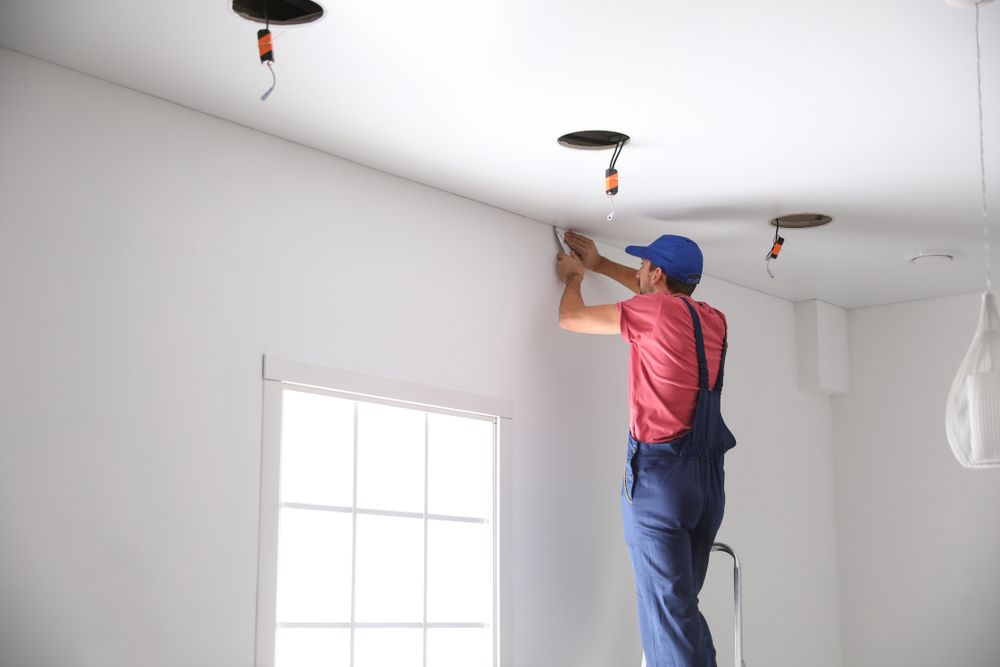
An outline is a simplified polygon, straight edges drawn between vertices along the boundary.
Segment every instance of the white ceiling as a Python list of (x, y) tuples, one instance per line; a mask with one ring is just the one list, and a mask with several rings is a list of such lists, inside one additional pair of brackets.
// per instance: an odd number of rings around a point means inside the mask
[[(256, 53), (256, 25), (235, 16), (226, 0), (175, 0), (159, 3), (130, 0), (3, 0), (0, 4), (0, 45), (404, 177), (561, 227), (571, 227), (620, 247), (671, 232), (691, 236), (705, 249), (707, 274), (792, 300), (819, 298), (847, 308), (974, 291), (983, 285), (974, 9), (955, 9), (938, 0), (720, 0), (716, 2), (556, 0), (545, 2), (466, 0), (321, 0), (327, 15), (314, 25), (272, 28), (278, 83), (267, 103), (258, 99), (271, 80)], [(992, 211), (1000, 206), (1000, 2), (982, 6), (986, 162)], [(614, 222), (608, 223), (602, 178), (611, 151), (574, 151), (555, 143), (560, 134), (587, 129), (618, 130), (634, 137), (617, 162), (622, 182)], [(836, 218), (827, 228), (789, 231), (772, 280), (762, 262), (774, 230), (766, 222), (777, 214), (818, 211)], [(959, 259), (943, 266), (915, 267), (906, 258), (933, 248), (959, 251)]]

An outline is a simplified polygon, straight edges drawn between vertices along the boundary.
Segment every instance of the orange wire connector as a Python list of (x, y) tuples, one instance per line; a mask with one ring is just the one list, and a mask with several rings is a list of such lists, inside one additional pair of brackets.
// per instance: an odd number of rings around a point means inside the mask
[(268, 29), (258, 30), (258, 46), (261, 63), (270, 62), (274, 62), (271, 33)]
[(606, 170), (605, 185), (606, 196), (612, 196), (617, 194), (619, 190), (619, 174), (617, 169), (611, 168)]
[(784, 243), (784, 239), (777, 235), (769, 254), (769, 259), (777, 259), (780, 252)]

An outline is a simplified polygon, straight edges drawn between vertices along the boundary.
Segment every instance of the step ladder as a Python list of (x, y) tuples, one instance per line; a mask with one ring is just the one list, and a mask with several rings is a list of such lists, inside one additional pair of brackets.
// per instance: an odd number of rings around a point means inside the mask
[[(723, 543), (714, 543), (711, 549), (712, 552), (721, 551), (731, 556), (734, 564), (734, 604), (735, 638), (734, 648), (735, 658), (735, 667), (747, 667), (743, 660), (742, 629), (741, 565), (737, 555), (731, 547)], [(643, 653), (641, 667), (648, 667)]]

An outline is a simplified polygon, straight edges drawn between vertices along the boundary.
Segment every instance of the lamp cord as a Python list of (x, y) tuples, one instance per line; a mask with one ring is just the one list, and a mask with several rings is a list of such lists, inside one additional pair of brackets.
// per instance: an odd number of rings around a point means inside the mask
[(977, 73), (979, 116), (979, 130), (980, 152), (982, 210), (985, 259), (986, 290), (991, 292), (990, 251), (990, 241), (989, 232), (985, 164), (984, 133), (983, 106), (981, 65), (980, 26), (980, 6), (978, 2), (975, 7), (976, 11), (976, 38), (977, 60)]

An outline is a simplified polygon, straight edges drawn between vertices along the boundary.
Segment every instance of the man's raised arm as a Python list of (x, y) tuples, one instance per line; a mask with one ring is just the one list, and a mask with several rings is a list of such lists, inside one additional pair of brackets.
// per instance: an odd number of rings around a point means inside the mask
[(589, 238), (570, 231), (565, 234), (564, 239), (569, 248), (579, 257), (584, 267), (597, 273), (610, 277), (635, 293), (639, 292), (638, 282), (636, 278), (636, 269), (612, 261), (600, 255), (594, 242)]
[(565, 284), (564, 292), (559, 305), (559, 323), (561, 328), (576, 333), (601, 334), (620, 334), (620, 316), (617, 306), (613, 304), (594, 306), (586, 306), (581, 295), (581, 286), (585, 269), (577, 256), (560, 253), (557, 258), (557, 273), (561, 281)]

